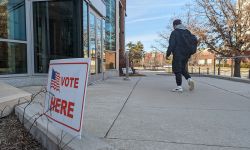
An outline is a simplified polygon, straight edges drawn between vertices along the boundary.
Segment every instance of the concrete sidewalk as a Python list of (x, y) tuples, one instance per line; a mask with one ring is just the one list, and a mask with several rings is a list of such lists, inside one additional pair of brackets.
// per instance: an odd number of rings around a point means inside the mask
[[(174, 77), (168, 76), (161, 76), (154, 73), (146, 73), (147, 77), (135, 78), (131, 78), (131, 81), (123, 81), (122, 78), (115, 78), (104, 81), (97, 82), (97, 83), (88, 87), (87, 98), (84, 117), (84, 132), (96, 136), (112, 145), (115, 149), (126, 150), (240, 150), (250, 150), (250, 84), (241, 83), (223, 80), (200, 77), (194, 78), (196, 82), (196, 89), (192, 92), (188, 91), (187, 83), (183, 84), (185, 88), (183, 93), (174, 93), (170, 91), (175, 85)], [(34, 91), (35, 87), (27, 87), (23, 90)]]

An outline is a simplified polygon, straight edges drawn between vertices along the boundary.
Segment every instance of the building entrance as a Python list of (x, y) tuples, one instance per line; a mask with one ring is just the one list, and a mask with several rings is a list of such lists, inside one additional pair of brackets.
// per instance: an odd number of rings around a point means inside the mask
[(34, 59), (34, 73), (47, 73), (49, 61), (55, 59), (61, 59), (68, 58), (81, 57), (81, 52), (79, 48), (80, 43), (79, 42), (79, 31), (81, 31), (78, 25), (79, 20), (77, 17), (78, 15), (76, 11), (77, 9), (76, 4), (71, 0), (66, 0), (64, 1), (35, 1), (32, 3), (33, 17), (32, 15), (33, 23), (33, 37)]

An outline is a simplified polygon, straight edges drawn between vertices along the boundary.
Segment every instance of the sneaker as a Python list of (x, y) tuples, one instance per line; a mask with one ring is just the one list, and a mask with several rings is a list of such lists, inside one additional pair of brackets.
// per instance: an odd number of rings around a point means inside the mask
[(193, 81), (190, 77), (188, 80), (189, 90), (192, 91), (194, 90), (194, 79)]
[(183, 92), (183, 90), (181, 86), (177, 86), (179, 87), (173, 89), (172, 92)]

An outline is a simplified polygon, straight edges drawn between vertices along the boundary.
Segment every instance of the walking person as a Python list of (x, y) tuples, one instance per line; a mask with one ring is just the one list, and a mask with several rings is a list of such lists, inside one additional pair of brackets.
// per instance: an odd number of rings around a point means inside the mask
[(173, 23), (174, 31), (171, 33), (169, 41), (169, 46), (167, 52), (167, 59), (172, 53), (173, 55), (172, 68), (176, 78), (176, 81), (177, 87), (172, 90), (174, 92), (183, 92), (182, 83), (182, 74), (188, 82), (189, 88), (189, 89), (191, 92), (194, 88), (194, 81), (191, 77), (187, 70), (186, 66), (190, 57), (190, 56), (194, 53), (190, 52), (190, 46), (186, 39), (190, 37), (185, 38), (185, 36), (183, 35), (192, 36), (191, 32), (183, 25), (180, 19), (176, 19), (178, 20), (174, 20)]

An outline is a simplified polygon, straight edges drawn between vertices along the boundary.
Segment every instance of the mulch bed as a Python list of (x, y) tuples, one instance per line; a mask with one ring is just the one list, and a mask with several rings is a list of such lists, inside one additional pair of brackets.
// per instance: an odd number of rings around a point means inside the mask
[(6, 117), (0, 119), (0, 150), (41, 150), (43, 149), (41, 145), (34, 139), (33, 140), (32, 135), (27, 132), (27, 131), (15, 115), (14, 113)]

